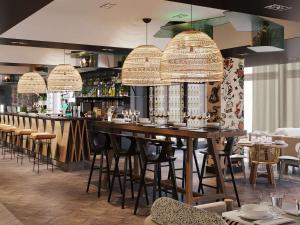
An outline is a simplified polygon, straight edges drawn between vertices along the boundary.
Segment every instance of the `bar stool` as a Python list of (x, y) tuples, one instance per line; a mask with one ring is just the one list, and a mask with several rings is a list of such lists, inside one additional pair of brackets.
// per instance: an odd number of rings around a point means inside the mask
[[(48, 168), (49, 160), (51, 161), (52, 171), (53, 173), (53, 158), (51, 152), (51, 140), (57, 137), (55, 136), (57, 135), (45, 132), (37, 132), (31, 134), (30, 137), (33, 140), (32, 151), (34, 154), (34, 160), (33, 167), (33, 171), (35, 170), (35, 166), (37, 163), (38, 169), (38, 174), (39, 172), (39, 166), (44, 163), (40, 163), (40, 160), (42, 160), (43, 154), (43, 146), (46, 145), (46, 158), (47, 170)], [(37, 158), (37, 162), (36, 164), (36, 160)]]
[(2, 153), (0, 154), (4, 155), (5, 146), (6, 144), (5, 139), (5, 135), (3, 134), (5, 134), (3, 130), (5, 130), (3, 129), (11, 126), (6, 124), (1, 123), (0, 125), (1, 141), (1, 151)]
[[(117, 175), (119, 179), (120, 188), (122, 195), (122, 209), (124, 209), (125, 201), (126, 188), (126, 184), (128, 173), (127, 175), (128, 166), (129, 168), (129, 179), (131, 186), (131, 196), (133, 200), (134, 198), (134, 189), (133, 184), (134, 182), (132, 164), (132, 159), (130, 159), (134, 156), (138, 157), (140, 169), (142, 168), (141, 160), (139, 152), (137, 151), (135, 137), (126, 135), (118, 134), (112, 134), (110, 133), (109, 135), (115, 157), (115, 166), (112, 179), (111, 184), (110, 190), (108, 198), (108, 202), (110, 202), (111, 197), (115, 179)], [(121, 185), (121, 180), (120, 178), (121, 176), (119, 168), (119, 164), (120, 158), (125, 158), (124, 168), (123, 181), (123, 185)], [(128, 140), (129, 142), (129, 147), (124, 149), (122, 146), (121, 139)]]
[[(174, 166), (174, 162), (177, 158), (173, 157), (172, 148), (172, 141), (144, 138), (136, 137), (137, 145), (139, 149), (143, 159), (143, 164), (139, 188), (134, 210), (135, 215), (137, 211), (143, 187), (144, 189), (147, 201), (146, 180), (146, 173), (148, 165), (155, 165), (155, 168), (160, 168), (161, 163), (169, 163), (169, 172), (172, 185), (172, 194), (174, 199), (178, 200), (176, 181)], [(161, 198), (161, 181), (162, 181), (160, 171), (155, 170), (155, 173), (159, 173), (154, 176), (154, 180), (153, 185), (156, 189), (157, 186)], [(150, 149), (149, 146), (153, 145), (153, 143), (156, 147), (159, 142), (161, 148), (160, 152), (157, 154)]]
[[(107, 133), (91, 130), (89, 132), (89, 137), (90, 147), (91, 149), (94, 153), (88, 181), (86, 192), (88, 193), (94, 169), (99, 169), (98, 191), (98, 198), (100, 197), (102, 178), (102, 172), (106, 173), (107, 177), (107, 181), (109, 189), (110, 189), (110, 169), (109, 164), (108, 153), (111, 149), (109, 137)], [(95, 166), (95, 163), (97, 155), (101, 155), (100, 157), (99, 166)], [(103, 163), (104, 157), (105, 155), (106, 161), (106, 167), (103, 167), (104, 161)]]
[[(182, 171), (181, 177), (176, 175), (176, 179), (178, 179), (182, 181), (181, 184), (182, 189), (186, 188), (185, 187), (185, 176), (186, 178), (185, 165), (186, 160), (185, 157), (185, 153), (187, 149), (187, 147), (180, 138), (177, 138), (176, 145), (172, 145), (173, 150), (176, 151), (182, 151), (183, 153), (183, 163), (181, 168), (175, 168), (175, 172), (178, 171)], [(199, 163), (197, 157), (196, 152), (201, 149), (206, 149), (207, 147), (207, 143), (205, 142), (199, 142), (198, 139), (194, 139), (193, 142), (193, 158), (196, 169), (197, 170), (193, 171), (193, 174), (197, 174), (198, 180), (200, 180), (201, 174), (200, 168), (199, 167)], [(182, 193), (182, 200), (183, 202), (183, 197), (184, 195)]]
[[(223, 156), (224, 158), (224, 162), (227, 162), (224, 164), (228, 165), (231, 177), (231, 180), (226, 180), (228, 181), (232, 181), (237, 202), (239, 207), (240, 207), (240, 201), (236, 185), (234, 176), (233, 171), (231, 160), (231, 156), (232, 154), (235, 141), (236, 138), (234, 137), (229, 137), (231, 138), (227, 138), (227, 142), (223, 151), (218, 151), (218, 153), (220, 160)], [(216, 175), (206, 176), (204, 176), (205, 168), (207, 159), (209, 155), (209, 154), (208, 150), (202, 150), (199, 152), (203, 154), (203, 159), (201, 171), (201, 175), (199, 184), (198, 189), (198, 191), (199, 193), (201, 188), (202, 192), (203, 193), (204, 193), (203, 186), (204, 186), (217, 189), (217, 193), (219, 191), (218, 186), (214, 186), (206, 184), (203, 184), (203, 179), (216, 177)]]
[(11, 161), (13, 158), (13, 156), (15, 153), (13, 149), (14, 137), (14, 133), (17, 128), (13, 126), (9, 125), (3, 125), (1, 128), (1, 130), (3, 134), (3, 150), (2, 148), (3, 155), (3, 159), (5, 159), (5, 153), (8, 152), (11, 154)]
[[(21, 165), (22, 165), (24, 156), (24, 152), (25, 150), (29, 151), (29, 139), (30, 135), (34, 132), (30, 129), (23, 129), (19, 128), (15, 130), (15, 140), (17, 151), (17, 164), (20, 157), (21, 161)], [(24, 141), (25, 139), (25, 148), (23, 148)]]

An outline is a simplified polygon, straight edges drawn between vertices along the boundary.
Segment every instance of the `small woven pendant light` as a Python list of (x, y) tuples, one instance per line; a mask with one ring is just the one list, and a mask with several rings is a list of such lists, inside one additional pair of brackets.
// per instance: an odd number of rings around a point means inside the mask
[[(63, 92), (70, 91), (68, 92), (75, 91), (81, 91), (82, 89), (82, 85), (83, 85), (81, 76), (79, 73), (72, 65), (68, 64), (61, 64), (59, 65), (58, 65), (50, 72), (47, 83), (48, 83), (48, 91), (51, 92)], [(65, 51), (64, 53), (64, 62), (65, 60)]]
[(127, 57), (124, 62), (122, 69), (121, 79), (123, 85), (132, 86), (152, 86), (167, 85), (171, 84), (167, 81), (162, 81), (160, 74), (160, 63), (162, 52), (160, 49), (153, 45), (147, 45), (147, 24), (152, 20), (148, 18), (142, 19), (146, 24), (146, 45), (139, 46), (132, 51)]
[(41, 75), (39, 73), (35, 72), (30, 72), (22, 75), (19, 80), (17, 86), (17, 93), (24, 94), (37, 94), (46, 93), (47, 91), (45, 81)]
[(185, 31), (178, 34), (169, 42), (161, 58), (161, 79), (172, 82), (184, 82), (195, 83), (217, 81), (223, 81), (223, 59), (221, 53), (216, 44), (208, 35), (200, 31), (193, 30), (192, 19), (192, 5), (191, 8), (191, 19), (192, 31)]

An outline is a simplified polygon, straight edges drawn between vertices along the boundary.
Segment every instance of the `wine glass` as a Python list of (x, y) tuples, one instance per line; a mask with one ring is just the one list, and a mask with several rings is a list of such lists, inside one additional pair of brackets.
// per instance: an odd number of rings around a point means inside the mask
[(136, 117), (136, 122), (140, 121), (139, 120), (139, 119), (141, 112), (137, 110), (135, 111)]

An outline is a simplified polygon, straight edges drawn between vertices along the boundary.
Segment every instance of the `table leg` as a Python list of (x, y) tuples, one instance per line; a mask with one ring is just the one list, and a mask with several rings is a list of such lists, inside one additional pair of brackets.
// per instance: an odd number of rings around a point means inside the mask
[(185, 151), (185, 161), (186, 159), (185, 166), (186, 184), (185, 188), (186, 196), (185, 200), (187, 204), (192, 204), (193, 202), (193, 140), (192, 138), (188, 138), (187, 141), (187, 151)]
[(217, 183), (219, 187), (219, 193), (225, 194), (224, 195), (225, 199), (227, 196), (226, 188), (225, 185), (224, 178), (221, 167), (219, 156), (216, 149), (216, 140), (213, 138), (208, 138), (207, 141), (208, 145), (208, 149), (209, 153), (212, 157), (214, 163), (217, 180)]

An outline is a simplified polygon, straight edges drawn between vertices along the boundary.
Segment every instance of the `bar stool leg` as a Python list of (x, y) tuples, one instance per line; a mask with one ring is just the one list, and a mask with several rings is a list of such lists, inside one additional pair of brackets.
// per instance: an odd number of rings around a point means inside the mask
[(127, 173), (127, 169), (128, 165), (127, 166), (128, 162), (128, 157), (125, 157), (124, 173), (123, 186), (122, 201), (122, 209), (124, 209), (125, 200), (126, 188)]
[(158, 168), (157, 175), (157, 182), (159, 194), (159, 198), (160, 197), (162, 196), (161, 185), (161, 163), (158, 163), (157, 168)]
[(203, 195), (204, 193), (204, 191), (202, 183), (203, 182), (203, 178), (205, 170), (206, 163), (207, 157), (206, 153), (205, 155), (204, 153), (203, 158), (201, 169), (201, 175), (199, 180), (198, 193), (200, 193), (200, 189)]
[(132, 160), (130, 155), (129, 158), (129, 172), (131, 187), (131, 191), (132, 199), (134, 199), (134, 187), (133, 180), (132, 165)]
[[(110, 202), (111, 197), (114, 184), (116, 175), (117, 175), (117, 171), (120, 178), (120, 173), (118, 168), (119, 158), (117, 155), (115, 158), (115, 166), (113, 175), (110, 189), (109, 191), (108, 202)], [(122, 192), (122, 187), (120, 184), (121, 194)], [(120, 183), (120, 180), (119, 181)]]
[(177, 200), (178, 200), (177, 186), (176, 182), (175, 173), (174, 166), (174, 162), (171, 162), (170, 160), (169, 164), (171, 175), (172, 186), (173, 186), (172, 190), (173, 198)]
[(235, 194), (236, 195), (236, 199), (239, 207), (241, 206), (239, 197), (236, 185), (234, 176), (231, 162), (230, 156), (225, 157), (227, 158), (227, 160), (229, 167), (230, 172), (233, 185)]
[(102, 150), (101, 155), (99, 169), (99, 175), (98, 190), (98, 198), (100, 198), (101, 187), (102, 183), (102, 176), (103, 164), (103, 160), (104, 154)]
[(36, 158), (36, 141), (33, 141), (32, 146), (32, 151), (34, 160), (33, 165), (33, 172), (35, 170)]
[(109, 161), (108, 152), (109, 151), (105, 150), (106, 163), (107, 171), (107, 179), (108, 187), (109, 191), (111, 187), (110, 178), (110, 168)]
[(140, 182), (138, 193), (136, 200), (134, 211), (134, 215), (136, 215), (136, 214), (138, 207), (141, 194), (143, 186), (147, 186), (145, 184), (145, 177), (147, 166), (147, 162), (146, 164), (145, 162), (144, 167), (142, 167), (141, 177)]
[(86, 192), (87, 192), (88, 194), (89, 190), (90, 185), (93, 172), (95, 162), (96, 158), (96, 152), (94, 152), (94, 154), (91, 167), (88, 181)]
[[(146, 183), (144, 186), (144, 191), (147, 205), (149, 205), (149, 201), (147, 189)], [(138, 155), (139, 165), (140, 165), (141, 173), (142, 173), (143, 168), (142, 164), (141, 155)]]

